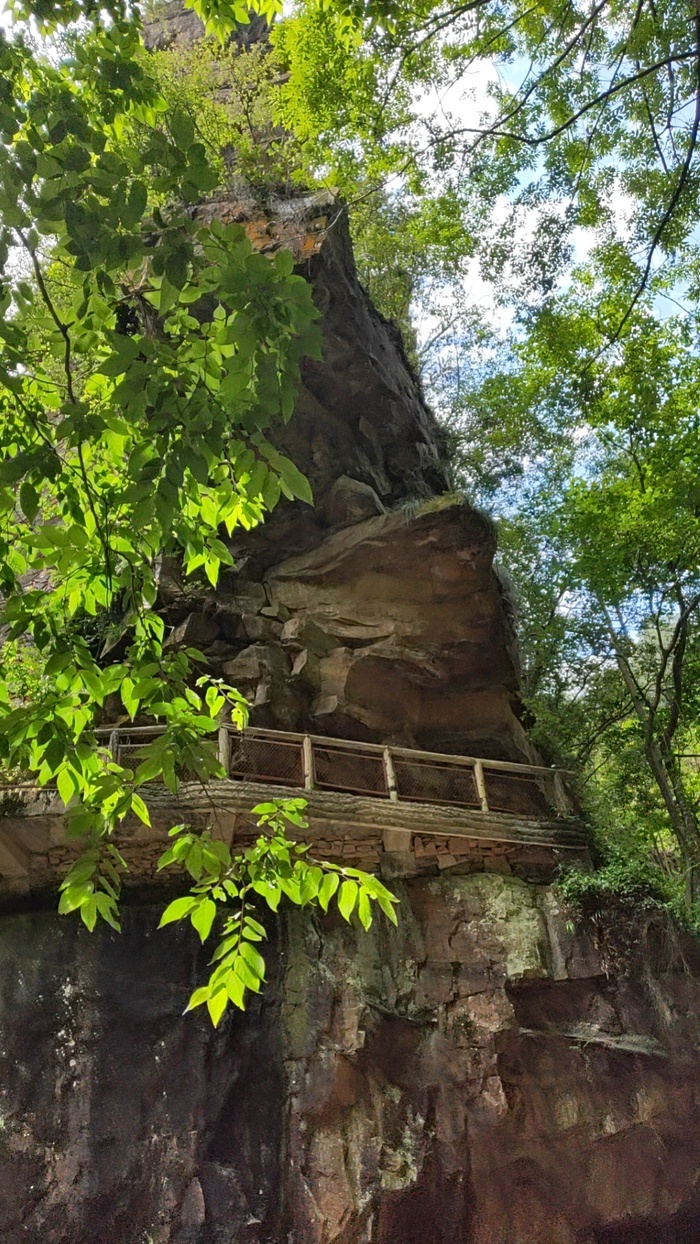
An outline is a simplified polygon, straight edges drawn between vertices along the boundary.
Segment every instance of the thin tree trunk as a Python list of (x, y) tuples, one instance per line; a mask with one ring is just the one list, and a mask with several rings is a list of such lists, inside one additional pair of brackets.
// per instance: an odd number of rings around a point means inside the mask
[(650, 725), (651, 710), (641, 694), (627, 659), (620, 650), (614, 629), (608, 620), (609, 628), (617, 665), (631, 698), (637, 716), (644, 731), (644, 755), (660, 792), (684, 860), (686, 876), (686, 900), (689, 907), (700, 901), (700, 828), (697, 817), (686, 795), (681, 776), (677, 769), (671, 748), (655, 737)]

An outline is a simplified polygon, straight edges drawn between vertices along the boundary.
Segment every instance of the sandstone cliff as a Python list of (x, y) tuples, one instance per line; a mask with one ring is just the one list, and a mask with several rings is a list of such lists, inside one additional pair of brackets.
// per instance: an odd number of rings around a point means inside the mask
[(414, 880), (403, 891), (399, 931), (378, 924), (369, 936), (297, 913), (278, 926), (274, 978), (264, 999), (214, 1033), (203, 1016), (181, 1016), (189, 991), (205, 965), (188, 931), (155, 933), (155, 908), (129, 906), (122, 937), (105, 931), (94, 935), (46, 910), (4, 915), (0, 920), (0, 1237), (5, 1244), (475, 1244), (687, 1244), (700, 1237), (697, 1173), (700, 1160), (699, 1060), (700, 968), (696, 949), (681, 945), (667, 928), (635, 926), (595, 944), (583, 927), (571, 933), (550, 889), (485, 874)]
[(261, 528), (230, 541), (237, 568), (214, 590), (184, 588), (173, 565), (164, 569), (161, 591), (165, 614), (175, 628), (171, 643), (197, 643), (212, 664), (250, 697), (254, 725), (521, 761), (537, 760), (519, 721), (518, 672), (511, 609), (493, 567), (496, 537), (489, 519), (449, 492), (440, 429), (423, 399), (394, 330), (376, 313), (357, 280), (344, 210), (329, 196), (321, 194), (261, 208), (220, 198), (202, 209), (202, 217), (239, 221), (260, 250), (291, 249), (322, 313), (323, 359), (304, 363), (302, 388), (292, 421), (274, 432), (277, 444), (308, 475), (315, 506), (282, 502)]
[[(163, 891), (130, 894), (121, 937), (104, 928), (94, 935), (53, 911), (55, 897), (40, 890), (65, 863), (56, 809), (1, 826), (0, 864), (25, 892), (0, 910), (0, 1238), (4, 1244), (595, 1244), (689, 1241), (700, 1237), (698, 1070), (700, 961), (665, 928), (637, 928), (597, 946), (585, 928), (570, 930), (550, 888), (534, 882), (551, 875), (554, 852), (542, 836), (506, 853), (450, 834), (451, 809), (425, 809), (425, 841), (414, 842), (410, 878), (395, 883), (401, 898), (399, 930), (378, 922), (369, 935), (301, 912), (270, 923), (270, 987), (245, 1015), (229, 1016), (216, 1033), (202, 1015), (181, 1015), (206, 959), (187, 930), (155, 932)], [(355, 273), (344, 214), (330, 197), (313, 197), (265, 207), (216, 199), (202, 213), (240, 221), (260, 250), (290, 246), (323, 315), (324, 357), (305, 366), (298, 408), (278, 443), (311, 479), (316, 506), (281, 505), (263, 528), (231, 543), (237, 566), (216, 589), (182, 584), (176, 564), (163, 566), (159, 592), (174, 644), (194, 644), (251, 699), (256, 725), (517, 761), (536, 759), (519, 718), (517, 660), (510, 607), (493, 569), (495, 534), (487, 519), (448, 491), (439, 432), (393, 332), (367, 301)], [(374, 865), (391, 853), (376, 826), (352, 822), (359, 801), (317, 792), (310, 831), (336, 856)], [(145, 837), (131, 843), (141, 876), (147, 876), (163, 845)], [(405, 815), (395, 802), (389, 833)], [(211, 814), (201, 799), (193, 823)], [(478, 840), (478, 810), (467, 821)]]

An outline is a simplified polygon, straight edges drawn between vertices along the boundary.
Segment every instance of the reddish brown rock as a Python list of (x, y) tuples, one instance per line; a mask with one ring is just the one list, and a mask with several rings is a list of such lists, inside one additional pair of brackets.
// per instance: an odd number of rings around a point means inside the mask
[(0, 916), (0, 1234), (3, 1244), (292, 1244), (688, 1244), (700, 1237), (697, 1173), (700, 1161), (700, 957), (695, 946), (681, 943), (668, 926), (639, 921), (598, 932), (598, 947), (585, 927), (571, 932), (550, 890), (492, 874), (443, 875), (406, 883), (397, 931), (377, 922), (368, 936), (336, 919), (317, 921), (304, 912), (285, 918), (267, 951), (271, 985), (245, 1015), (230, 1015), (216, 1034), (202, 1015), (182, 1016), (187, 996), (204, 971), (206, 959), (186, 930), (155, 932), (155, 910), (127, 905), (123, 938), (106, 930), (92, 937), (78, 924), (43, 912)]

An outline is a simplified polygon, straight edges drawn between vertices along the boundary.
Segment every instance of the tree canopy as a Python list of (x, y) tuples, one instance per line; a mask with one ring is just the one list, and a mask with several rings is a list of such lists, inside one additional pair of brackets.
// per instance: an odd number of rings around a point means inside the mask
[[(501, 519), (502, 553), (519, 590), (526, 702), (536, 736), (547, 754), (584, 765), (585, 801), (605, 850), (655, 857), (671, 887), (688, 879), (689, 903), (697, 901), (700, 846), (696, 768), (699, 574), (697, 236), (700, 16), (690, 0), (549, 4), (475, 0), (456, 5), (385, 0), (301, 0), (283, 15), (276, 1), (251, 6), (268, 23), (265, 42), (241, 51), (232, 36), (249, 21), (248, 5), (194, 0), (210, 38), (197, 48), (145, 52), (139, 9), (115, 0), (34, 0), (13, 5), (17, 30), (0, 35), (0, 300), (0, 577), (7, 634), (0, 685), (0, 755), (5, 766), (58, 783), (74, 833), (88, 845), (64, 886), (61, 909), (117, 924), (120, 866), (110, 836), (126, 814), (149, 817), (139, 788), (158, 774), (174, 789), (183, 768), (207, 778), (219, 771), (210, 737), (225, 702), (244, 721), (243, 697), (208, 677), (195, 650), (169, 651), (155, 604), (162, 558), (177, 551), (188, 573), (216, 579), (231, 557), (220, 533), (262, 522), (281, 496), (312, 502), (307, 481), (273, 446), (273, 424), (292, 415), (301, 357), (319, 351), (318, 326), (308, 287), (284, 252), (273, 262), (255, 252), (236, 227), (202, 226), (196, 208), (231, 168), (257, 190), (312, 184), (336, 187), (347, 204), (361, 273), (379, 308), (398, 322), (451, 440), (454, 480)], [(215, 1019), (263, 978), (249, 896), (329, 904), (368, 923), (373, 900), (392, 916), (392, 898), (374, 879), (307, 859), (285, 837), (284, 816), (299, 828), (302, 809), (264, 806), (259, 843), (240, 859), (176, 826), (165, 862), (185, 862), (195, 888), (166, 918), (188, 918), (206, 938), (219, 902), (237, 901), (212, 980), (197, 995)], [(118, 692), (126, 713), (146, 712), (167, 726), (135, 772), (124, 770), (95, 745), (100, 706)], [(476, 274), (489, 290), (489, 315), (474, 306), (468, 289)], [(231, 94), (227, 108), (216, 91), (223, 74)]]
[[(268, 439), (269, 426), (292, 415), (302, 356), (319, 353), (320, 339), (310, 289), (284, 250), (273, 261), (255, 251), (239, 226), (200, 225), (195, 206), (220, 180), (187, 110), (169, 106), (141, 46), (137, 24), (123, 14), (85, 11), (88, 27), (62, 31), (60, 45), (33, 45), (27, 34), (0, 41), (2, 80), (0, 191), (3, 322), (0, 328), (0, 573), (7, 638), (0, 684), (0, 755), (6, 768), (54, 783), (67, 806), (68, 832), (85, 846), (62, 886), (61, 911), (77, 910), (90, 929), (100, 918), (117, 927), (122, 860), (112, 840), (115, 827), (129, 814), (150, 819), (139, 788), (159, 775), (175, 791), (180, 771), (193, 772), (204, 781), (221, 772), (211, 737), (227, 700), (240, 724), (247, 718), (244, 697), (208, 677), (201, 652), (166, 647), (163, 621), (155, 607), (162, 558), (177, 552), (187, 574), (204, 573), (213, 585), (232, 558), (219, 533), (257, 524), (282, 496), (312, 502), (308, 482)], [(204, 940), (209, 934), (217, 901), (238, 903), (228, 920), (212, 982), (196, 995), (217, 1022), (229, 1001), (241, 1006), (246, 989), (259, 987), (263, 963), (252, 944), (261, 936), (244, 897), (255, 892), (274, 907), (284, 891), (293, 901), (326, 903), (337, 889), (340, 912), (370, 920), (370, 899), (394, 913), (388, 894), (376, 879), (308, 861), (285, 837), (284, 822), (303, 823), (296, 806), (261, 809), (259, 842), (235, 860), (217, 844), (180, 837), (161, 863), (184, 863), (196, 886), (186, 913)], [(94, 732), (104, 702), (117, 696), (129, 717), (142, 712), (166, 725), (133, 772), (115, 763)], [(9, 669), (28, 648), (34, 671), (32, 694), (17, 697)], [(64, 12), (34, 11), (47, 27), (78, 15), (74, 5)]]

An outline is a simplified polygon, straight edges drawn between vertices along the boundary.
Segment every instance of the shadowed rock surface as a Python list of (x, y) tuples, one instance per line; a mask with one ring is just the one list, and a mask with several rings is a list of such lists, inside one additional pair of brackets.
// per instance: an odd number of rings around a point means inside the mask
[(700, 1150), (699, 964), (665, 927), (631, 925), (596, 945), (584, 927), (572, 935), (549, 890), (509, 878), (485, 875), (412, 880), (403, 891), (399, 931), (378, 923), (369, 935), (300, 913), (284, 920), (268, 953), (272, 980), (264, 999), (214, 1032), (202, 1015), (181, 1016), (189, 991), (205, 964), (188, 933), (154, 932), (156, 911), (147, 905), (127, 908), (122, 939), (108, 931), (93, 935), (47, 910), (0, 918), (0, 1238), (7, 1244), (409, 1244), (691, 1244), (700, 1230), (697, 1178)]
[(0, 1238), (6, 1244), (147, 1244), (222, 1244), (233, 1239), (252, 1244), (278, 1238), (283, 1101), (279, 991), (273, 987), (229, 1028), (217, 1034), (208, 1024), (182, 1016), (198, 970), (201, 975), (205, 961), (190, 938), (156, 929), (161, 907), (126, 907), (123, 935), (90, 935), (75, 922), (57, 919), (53, 911), (3, 916), (0, 923)]

